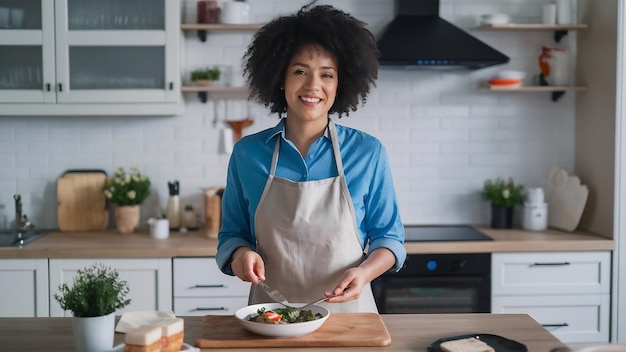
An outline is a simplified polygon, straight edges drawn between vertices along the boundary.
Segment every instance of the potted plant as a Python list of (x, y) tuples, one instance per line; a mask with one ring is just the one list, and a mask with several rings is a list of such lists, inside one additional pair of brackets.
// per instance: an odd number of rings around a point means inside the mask
[(204, 68), (202, 69), (197, 69), (191, 72), (191, 77), (192, 81), (197, 85), (207, 86), (211, 85), (216, 81), (220, 80), (221, 73), (220, 69), (216, 68)]
[(71, 287), (64, 283), (59, 286), (59, 293), (55, 293), (54, 297), (62, 309), (71, 311), (73, 315), (72, 321), (75, 346), (75, 351), (103, 351), (112, 349), (114, 335), (115, 311), (129, 305), (131, 300), (126, 298), (129, 289), (126, 281), (119, 279), (119, 272), (99, 262), (90, 266), (78, 270)]
[(136, 167), (132, 167), (130, 173), (121, 167), (116, 169), (113, 176), (105, 178), (104, 193), (107, 199), (115, 205), (114, 211), (116, 228), (119, 232), (124, 234), (133, 232), (139, 224), (140, 210), (140, 206), (150, 194), (150, 188), (151, 184), (150, 179), (141, 173)]
[(499, 177), (493, 180), (489, 179), (485, 181), (481, 196), (491, 203), (491, 228), (512, 228), (513, 210), (514, 206), (523, 202), (524, 194), (524, 186), (520, 184), (516, 184), (512, 178), (506, 180)]

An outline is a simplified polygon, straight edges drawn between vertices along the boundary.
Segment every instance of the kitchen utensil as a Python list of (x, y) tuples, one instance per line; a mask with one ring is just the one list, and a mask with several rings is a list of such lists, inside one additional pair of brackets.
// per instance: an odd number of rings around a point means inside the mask
[(305, 304), (301, 306), (298, 304), (289, 303), (285, 297), (277, 290), (271, 288), (266, 284), (262, 281), (259, 281), (259, 285), (271, 298), (274, 302), (279, 303), (286, 307), (293, 308), (304, 309), (319, 303), (333, 297), (336, 297), (337, 295), (326, 296), (324, 297)]
[(306, 304), (297, 308), (302, 309), (308, 309), (308, 307), (315, 305), (324, 301), (330, 298), (338, 296), (336, 295), (332, 295), (330, 296), (326, 296), (322, 298), (316, 300)]
[(576, 176), (569, 176), (566, 170), (559, 168), (553, 168), (550, 173), (546, 189), (545, 198), (550, 208), (548, 215), (548, 225), (560, 229), (567, 231), (572, 231), (576, 229), (585, 206), (588, 196), (588, 189), (586, 185), (581, 185), (580, 179)]
[(171, 182), (168, 182), (169, 196), (166, 208), (166, 216), (169, 221), (169, 225), (171, 229), (178, 229), (181, 225), (181, 213), (179, 193), (180, 188), (179, 181), (175, 181)]
[(291, 307), (291, 306), (285, 297), (277, 290), (271, 288), (266, 284), (262, 281), (259, 281), (259, 285), (270, 297), (274, 302), (279, 303), (286, 307)]
[(248, 320), (253, 316), (257, 315), (259, 309), (263, 308), (267, 311), (282, 307), (282, 303), (260, 303), (242, 308), (236, 311), (234, 315), (238, 322), (248, 331), (261, 335), (273, 337), (292, 337), (305, 335), (313, 332), (322, 326), (330, 314), (329, 310), (320, 306), (310, 306), (309, 308), (314, 315), (321, 314), (321, 318), (312, 321), (284, 324), (267, 324)]
[(69, 170), (64, 173), (62, 177), (57, 180), (57, 219), (60, 231), (76, 231), (83, 230), (87, 231), (96, 230), (105, 230), (108, 225), (108, 211), (106, 205), (106, 198), (103, 191), (106, 174), (104, 170), (77, 169), (79, 170)]
[(374, 347), (387, 346), (391, 344), (391, 338), (387, 329), (379, 314), (371, 313), (332, 313), (319, 329), (309, 334), (292, 338), (270, 338), (250, 333), (240, 324), (234, 316), (220, 315), (208, 315), (203, 318), (194, 344), (201, 349), (212, 348), (245, 348), (308, 347), (361, 347), (369, 346)]

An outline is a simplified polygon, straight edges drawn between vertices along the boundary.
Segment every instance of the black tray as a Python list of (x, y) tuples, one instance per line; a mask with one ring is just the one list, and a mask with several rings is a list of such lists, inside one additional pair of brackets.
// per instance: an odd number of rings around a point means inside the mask
[(443, 338), (435, 341), (428, 349), (429, 352), (442, 352), (439, 345), (444, 342), (472, 337), (476, 337), (489, 345), (498, 352), (527, 352), (529, 351), (527, 346), (516, 341), (505, 338), (497, 335), (477, 333), (473, 334), (469, 334)]

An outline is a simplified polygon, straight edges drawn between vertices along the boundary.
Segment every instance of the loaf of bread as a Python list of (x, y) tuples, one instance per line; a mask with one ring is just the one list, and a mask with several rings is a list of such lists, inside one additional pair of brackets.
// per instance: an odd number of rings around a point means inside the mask
[(162, 327), (149, 325), (140, 327), (126, 333), (124, 341), (125, 343), (124, 352), (160, 352), (162, 348)]
[(469, 337), (469, 338), (447, 341), (440, 344), (440, 349), (444, 352), (496, 352), (493, 348), (484, 342), (474, 337)]
[(157, 324), (162, 330), (161, 338), (162, 346), (161, 352), (177, 352), (181, 350), (183, 344), (184, 332), (184, 320), (181, 318), (173, 318), (171, 319), (167, 319)]

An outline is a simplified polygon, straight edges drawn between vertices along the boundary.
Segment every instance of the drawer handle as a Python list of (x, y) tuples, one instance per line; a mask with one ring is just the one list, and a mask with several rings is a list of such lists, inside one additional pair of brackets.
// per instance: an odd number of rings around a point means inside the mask
[(572, 265), (568, 262), (552, 263), (537, 263), (537, 262), (535, 263), (530, 265), (530, 267), (539, 266), (561, 266)]
[(197, 285), (190, 287), (193, 288), (222, 288), (226, 286), (222, 284), (208, 285), (203, 285), (197, 284)]
[(566, 323), (561, 323), (563, 324), (540, 324), (544, 327), (566, 327), (570, 325)]
[(193, 310), (194, 311), (224, 311), (228, 310), (224, 307), (217, 307), (213, 308), (209, 307), (209, 308), (198, 307)]

